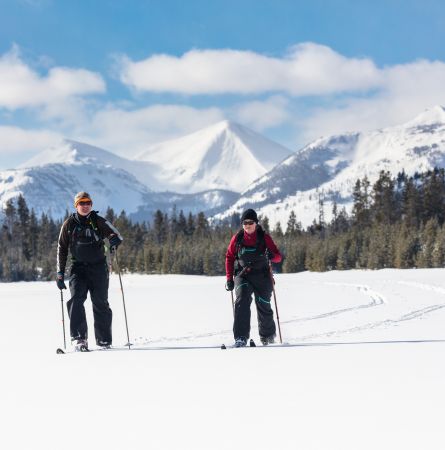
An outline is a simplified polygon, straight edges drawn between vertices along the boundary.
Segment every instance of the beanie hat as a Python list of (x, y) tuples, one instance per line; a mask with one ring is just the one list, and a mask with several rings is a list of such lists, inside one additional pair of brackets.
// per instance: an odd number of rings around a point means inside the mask
[(243, 212), (241, 218), (241, 222), (243, 222), (245, 220), (252, 220), (256, 223), (258, 223), (258, 219), (257, 214), (253, 209), (247, 209), (247, 210)]
[(92, 201), (91, 197), (88, 192), (82, 191), (76, 194), (74, 198), (74, 205), (76, 208), (80, 201)]

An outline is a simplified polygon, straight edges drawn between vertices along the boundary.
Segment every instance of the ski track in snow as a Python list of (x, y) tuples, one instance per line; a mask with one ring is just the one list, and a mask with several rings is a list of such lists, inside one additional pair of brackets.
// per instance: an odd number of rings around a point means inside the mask
[(299, 322), (304, 322), (318, 319), (329, 318), (337, 315), (351, 312), (359, 310), (365, 308), (369, 308), (378, 306), (384, 304), (386, 301), (382, 295), (372, 290), (369, 286), (363, 285), (358, 285), (346, 283), (324, 283), (328, 285), (346, 287), (352, 287), (356, 288), (359, 292), (371, 298), (371, 302), (347, 308), (343, 308), (325, 313), (303, 318), (291, 319), (287, 321), (282, 321), (283, 324)]
[[(338, 309), (306, 317), (295, 318), (287, 320), (281, 320), (280, 324), (285, 326), (289, 324), (304, 323), (315, 320), (328, 319), (338, 316), (353, 313), (371, 308), (375, 308), (389, 304), (384, 295), (373, 289), (368, 285), (352, 283), (326, 282), (322, 284), (340, 288), (351, 288), (355, 289), (362, 295), (367, 296), (370, 301), (350, 307)], [(395, 319), (386, 319), (375, 321), (352, 327), (311, 334), (292, 339), (285, 339), (289, 344), (322, 338), (328, 338), (338, 336), (350, 335), (364, 331), (374, 329), (381, 327), (391, 327), (410, 320), (417, 319), (425, 315), (441, 309), (445, 307), (445, 302), (443, 303), (431, 305), (406, 313)], [(135, 346), (141, 346), (157, 344), (169, 344), (189, 343), (199, 339), (219, 338), (222, 343), (232, 339), (232, 329), (227, 329), (211, 332), (196, 334), (191, 333), (186, 335), (178, 336), (160, 336), (154, 339), (150, 339), (143, 337), (133, 339)], [(441, 287), (417, 282), (403, 281), (397, 281), (398, 284), (423, 290), (445, 295), (445, 288)], [(257, 326), (253, 323), (252, 330), (256, 330)]]
[[(305, 322), (313, 320), (328, 318), (341, 314), (353, 312), (362, 309), (371, 308), (379, 306), (386, 302), (384, 296), (373, 290), (367, 285), (344, 283), (334, 283), (331, 282), (323, 284), (328, 285), (342, 287), (351, 287), (356, 289), (362, 294), (370, 298), (371, 302), (347, 308), (343, 308), (325, 313), (304, 318), (300, 318), (284, 321), (280, 321), (280, 324), (287, 324), (299, 322)], [(221, 341), (232, 338), (232, 329), (227, 330), (221, 330), (214, 332), (187, 335), (172, 337), (165, 336), (154, 339), (149, 339), (141, 337), (133, 340), (135, 345), (140, 345), (172, 343), (189, 342), (198, 339), (212, 338), (220, 337)], [(288, 340), (289, 343), (307, 339), (309, 337), (305, 337), (297, 340)], [(256, 326), (252, 326), (252, 329), (256, 329)], [(326, 334), (327, 337), (332, 334)], [(324, 336), (324, 333), (319, 336)]]
[(199, 339), (210, 338), (215, 337), (227, 338), (232, 336), (232, 330), (222, 330), (220, 331), (197, 334), (191, 334), (182, 336), (170, 337), (160, 337), (156, 339), (149, 339), (141, 337), (137, 338), (133, 340), (135, 345), (159, 344), (164, 343), (172, 342), (176, 343), (181, 342), (190, 342)]
[[(424, 307), (404, 314), (397, 319), (387, 319), (379, 321), (367, 323), (359, 326), (304, 336), (299, 339), (303, 341), (323, 337), (339, 336), (346, 334), (355, 333), (381, 327), (395, 326), (405, 321), (416, 319), (435, 311), (445, 308), (445, 302)], [(356, 287), (363, 293), (370, 296), (373, 301), (369, 304), (347, 309), (332, 312), (330, 316), (337, 314), (374, 306), (381, 305), (385, 303), (384, 297), (372, 290), (367, 286), (363, 286), (357, 285)], [(416, 288), (427, 291), (431, 291), (445, 296), (445, 288), (437, 286), (422, 283), (405, 281), (397, 281), (398, 284)], [(351, 284), (337, 283), (325, 283), (327, 284), (343, 286), (355, 286)], [(320, 315), (320, 319), (329, 315), (329, 313)], [(312, 320), (312, 318), (308, 318), (307, 320)]]

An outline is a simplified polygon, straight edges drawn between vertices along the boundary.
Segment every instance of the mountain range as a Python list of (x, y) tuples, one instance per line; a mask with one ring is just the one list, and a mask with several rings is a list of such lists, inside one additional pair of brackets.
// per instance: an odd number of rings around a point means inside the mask
[(250, 185), (230, 208), (216, 217), (223, 218), (249, 207), (255, 208), (259, 214), (266, 215), (274, 226), (278, 221), (284, 226), (287, 222), (290, 211), (294, 210), (299, 221), (306, 226), (319, 216), (319, 198), (323, 198), (325, 218), (330, 219), (334, 200), (340, 207), (344, 206), (350, 212), (352, 205), (352, 193), (356, 180), (367, 176), (371, 183), (375, 182), (382, 170), (391, 172), (394, 176), (403, 171), (408, 175), (429, 170), (435, 167), (445, 167), (445, 109), (441, 106), (436, 106), (423, 112), (405, 124), (366, 132), (347, 133), (318, 139), (291, 155), (269, 172)]
[(135, 220), (150, 219), (155, 209), (168, 210), (175, 208), (194, 213), (202, 210), (208, 215), (226, 209), (238, 198), (239, 192), (290, 154), (290, 150), (238, 124), (228, 121), (223, 121), (185, 137), (151, 146), (140, 155), (133, 159), (124, 158), (108, 151), (88, 144), (66, 139), (58, 145), (41, 152), (17, 168), (0, 172), (0, 205), (22, 193), (38, 215), (44, 212), (56, 217), (63, 216), (67, 208), (71, 209), (73, 195), (80, 190), (87, 190), (93, 195), (95, 207), (103, 211), (110, 205), (118, 212), (124, 209)]
[(224, 121), (181, 138), (153, 145), (133, 159), (123, 158), (103, 149), (71, 140), (65, 140), (57, 146), (44, 151), (17, 168), (0, 172), (0, 205), (22, 193), (31, 207), (39, 214), (45, 212), (60, 218), (71, 206), (74, 193), (85, 189), (93, 195), (95, 208), (104, 211), (109, 204), (117, 212), (123, 209), (135, 220), (150, 220), (155, 209), (169, 211), (175, 208), (193, 212), (203, 211), (218, 220), (249, 207), (255, 208), (259, 214), (268, 216), (272, 227), (279, 221), (284, 226), (292, 209), (304, 225), (310, 224), (319, 214), (319, 197), (324, 198), (325, 216), (329, 220), (332, 203), (336, 202), (350, 210), (352, 190), (357, 179), (367, 175), (371, 183), (377, 179), (381, 170), (387, 170), (394, 174), (404, 170), (408, 175), (437, 167), (445, 167), (445, 109), (439, 105), (423, 112), (405, 124), (367, 132), (353, 132), (320, 138), (294, 152), (234, 122)]

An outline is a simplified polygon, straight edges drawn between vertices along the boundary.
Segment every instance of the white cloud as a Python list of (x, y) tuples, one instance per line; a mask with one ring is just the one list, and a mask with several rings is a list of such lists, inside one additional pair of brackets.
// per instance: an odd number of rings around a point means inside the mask
[(162, 54), (154, 55), (142, 61), (135, 62), (125, 56), (120, 59), (120, 78), (123, 83), (137, 90), (144, 91), (190, 94), (255, 94), (269, 92), (286, 92), (294, 96), (311, 95), (368, 90), (380, 86), (381, 80), (379, 71), (370, 59), (362, 58), (347, 58), (337, 53), (328, 47), (312, 43), (304, 43), (294, 46), (283, 58), (275, 58), (249, 51), (227, 50), (192, 50), (179, 57)]
[(90, 123), (78, 128), (75, 133), (75, 138), (112, 150), (123, 156), (131, 157), (146, 149), (148, 145), (154, 143), (185, 135), (224, 119), (224, 115), (219, 108), (208, 108), (200, 109), (187, 106), (173, 105), (154, 105), (149, 107), (135, 110), (125, 110), (111, 106), (95, 114)]
[(387, 67), (381, 70), (382, 88), (372, 95), (365, 97), (358, 97), (350, 96), (346, 99), (334, 100), (322, 108), (314, 109), (306, 118), (294, 123), (299, 130), (300, 135), (298, 139), (300, 144), (308, 142), (318, 137), (341, 133), (347, 131), (366, 131), (401, 124), (413, 118), (424, 110), (438, 104), (445, 105), (445, 62), (420, 60), (412, 63)]
[[(105, 83), (100, 75), (82, 69), (52, 68), (43, 76), (32, 69), (21, 60), (17, 48), (0, 57), (0, 108), (7, 109), (9, 124), (17, 108), (34, 107), (36, 122), (42, 123), (42, 130), (24, 130), (14, 127), (0, 127), (0, 152), (39, 149), (53, 144), (52, 139), (60, 135), (100, 146), (130, 158), (151, 144), (181, 136), (229, 117), (260, 132), (273, 128), (287, 135), (285, 145), (295, 148), (321, 136), (349, 131), (367, 130), (399, 124), (411, 119), (423, 110), (436, 104), (445, 105), (445, 63), (441, 61), (418, 60), (408, 63), (379, 68), (368, 58), (348, 58), (325, 46), (307, 43), (295, 46), (281, 59), (252, 52), (231, 50), (193, 50), (180, 57), (156, 54), (144, 61), (133, 62), (127, 58), (121, 59), (121, 79), (136, 90), (168, 91), (181, 94), (253, 94), (247, 98), (236, 96), (227, 98), (206, 98), (206, 104), (215, 106), (197, 107), (191, 98), (188, 106), (172, 104), (164, 105), (160, 104), (138, 108), (126, 98), (104, 105), (104, 99), (90, 96), (105, 90)], [(288, 140), (291, 134), (296, 135), (293, 141)]]
[(233, 112), (235, 120), (260, 132), (283, 124), (289, 121), (291, 117), (290, 111), (288, 110), (289, 100), (282, 96), (273, 96), (263, 101), (252, 101), (236, 105)]
[(55, 67), (49, 70), (46, 76), (42, 76), (21, 60), (18, 47), (14, 46), (12, 50), (0, 57), (0, 108), (14, 110), (20, 108), (45, 106), (69, 100), (73, 97), (105, 92), (105, 82), (99, 74), (83, 69), (63, 67)]
[(62, 135), (56, 132), (45, 130), (29, 130), (14, 126), (0, 126), (0, 154), (10, 155), (13, 153), (17, 154), (40, 151), (58, 142), (62, 139)]

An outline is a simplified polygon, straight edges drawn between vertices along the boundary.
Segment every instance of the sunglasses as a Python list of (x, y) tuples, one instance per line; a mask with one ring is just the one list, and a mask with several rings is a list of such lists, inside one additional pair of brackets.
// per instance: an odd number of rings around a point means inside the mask
[(244, 220), (243, 223), (243, 225), (253, 225), (255, 222), (256, 221), (250, 220)]
[(78, 203), (79, 205), (84, 206), (91, 206), (92, 204), (92, 202), (90, 201), (82, 201)]

